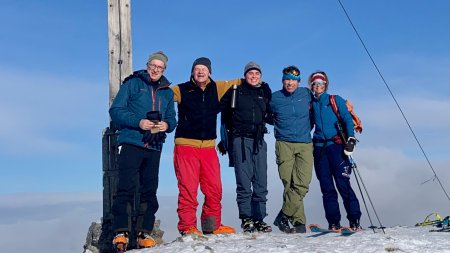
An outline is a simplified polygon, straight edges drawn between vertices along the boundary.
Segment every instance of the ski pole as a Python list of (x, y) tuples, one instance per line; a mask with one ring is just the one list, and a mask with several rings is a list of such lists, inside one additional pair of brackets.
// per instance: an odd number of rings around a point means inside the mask
[[(375, 230), (376, 226), (374, 226), (369, 212), (368, 209), (360, 184), (357, 176), (356, 173), (354, 173), (358, 188), (360, 192), (361, 198), (362, 196), (363, 203), (367, 213), (369, 221), (371, 226), (368, 228), (371, 228), (372, 229), (374, 233), (376, 233)], [(352, 169), (356, 171), (357, 168), (356, 164), (352, 159), (350, 155), (349, 157), (349, 161), (351, 165)]]
[[(384, 227), (385, 228), (382, 224), (377, 213), (372, 201), (365, 185), (357, 167), (355, 162), (354, 161), (352, 156), (349, 156), (349, 160), (355, 170), (355, 177), (357, 181), (359, 188), (358, 176), (361, 181), (361, 183), (367, 196), (373, 210), (381, 229), (385, 235)], [(364, 201), (364, 198), (363, 199)]]

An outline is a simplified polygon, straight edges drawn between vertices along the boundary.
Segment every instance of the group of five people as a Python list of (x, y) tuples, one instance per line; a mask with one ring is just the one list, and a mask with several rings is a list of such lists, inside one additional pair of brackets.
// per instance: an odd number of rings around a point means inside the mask
[[(146, 70), (136, 71), (123, 82), (109, 110), (112, 121), (119, 126), (119, 142), (118, 158), (119, 178), (112, 206), (114, 238), (113, 244), (125, 251), (131, 226), (131, 204), (137, 187), (139, 186), (140, 207), (136, 227), (138, 238), (138, 247), (153, 247), (156, 241), (151, 236), (158, 207), (157, 195), (159, 166), (162, 147), (167, 133), (175, 131), (175, 144), (173, 160), (178, 186), (178, 229), (181, 235), (198, 234), (215, 234), (236, 233), (235, 229), (222, 224), (222, 191), (220, 165), (216, 149), (216, 134), (217, 116), (221, 112), (221, 140), (217, 149), (223, 154), (228, 153), (230, 164), (235, 170), (238, 212), (244, 232), (271, 232), (273, 228), (263, 221), (267, 214), (266, 207), (267, 197), (267, 146), (263, 135), (267, 133), (266, 123), (274, 126), (276, 161), (280, 178), (284, 187), (282, 207), (273, 224), (286, 233), (306, 233), (306, 219), (303, 200), (308, 191), (312, 175), (313, 163), (323, 196), (325, 215), (331, 229), (340, 229), (340, 214), (336, 186), (343, 200), (350, 226), (358, 230), (361, 213), (358, 200), (351, 187), (348, 172), (350, 165), (347, 156), (353, 152), (355, 142), (353, 121), (344, 101), (340, 96), (335, 96), (339, 116), (333, 111), (327, 91), (329, 81), (326, 73), (319, 71), (312, 73), (308, 81), (310, 88), (300, 87), (300, 70), (294, 66), (284, 67), (282, 75), (283, 88), (273, 93), (268, 84), (262, 81), (262, 69), (256, 62), (249, 62), (244, 68), (244, 78), (227, 81), (214, 81), (211, 77), (211, 61), (205, 57), (198, 58), (193, 63), (189, 81), (169, 88), (170, 83), (163, 74), (167, 66), (168, 58), (162, 51), (149, 55)], [(201, 231), (197, 228), (198, 187), (205, 196), (200, 219)], [(339, 131), (335, 124), (339, 121), (343, 122), (346, 139), (337, 142)], [(174, 103), (178, 106), (178, 118), (175, 111)]]

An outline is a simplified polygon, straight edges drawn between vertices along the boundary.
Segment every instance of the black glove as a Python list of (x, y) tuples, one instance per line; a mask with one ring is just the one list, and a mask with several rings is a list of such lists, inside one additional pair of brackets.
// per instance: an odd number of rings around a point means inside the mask
[[(154, 145), (159, 143), (163, 143), (165, 142), (166, 134), (165, 132), (160, 132), (157, 128), (156, 131), (154, 130), (145, 131), (142, 141), (144, 142), (146, 146), (150, 145)], [(162, 117), (160, 112), (158, 111), (151, 111), (146, 114), (146, 119), (147, 119), (157, 124), (161, 121)]]
[(221, 155), (226, 155), (227, 153), (227, 151), (225, 147), (223, 142), (221, 141), (220, 141), (217, 146), (217, 149)]
[(352, 155), (355, 149), (357, 141), (357, 139), (353, 137), (349, 137), (346, 143), (345, 144), (344, 151), (345, 155), (349, 156)]
[(166, 134), (165, 132), (151, 133), (151, 131), (145, 131), (142, 141), (143, 141), (145, 145), (152, 145), (165, 142)]

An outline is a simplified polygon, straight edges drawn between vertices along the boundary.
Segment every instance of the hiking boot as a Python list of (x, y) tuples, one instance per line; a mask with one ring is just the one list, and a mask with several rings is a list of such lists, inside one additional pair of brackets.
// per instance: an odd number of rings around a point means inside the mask
[(299, 222), (295, 222), (293, 227), (290, 232), (293, 233), (306, 233), (306, 228), (305, 224), (303, 224)]
[(156, 242), (152, 236), (149, 233), (141, 232), (138, 235), (138, 248), (148, 248), (156, 246)]
[(276, 219), (275, 219), (273, 224), (279, 228), (280, 230), (281, 231), (285, 233), (290, 233), (291, 229), (289, 224), (289, 220), (287, 216), (280, 210), (279, 214), (277, 215)]
[(115, 236), (112, 243), (114, 244), (117, 250), (117, 252), (125, 252), (127, 248), (128, 242), (128, 233), (126, 232), (120, 232), (115, 235)]
[(217, 229), (212, 232), (214, 234), (229, 234), (236, 233), (236, 230), (233, 228), (232, 227), (221, 224), (221, 226)]
[(182, 236), (190, 235), (194, 234), (195, 235), (202, 235), (203, 233), (195, 227), (193, 226), (183, 231), (179, 231)]
[(330, 223), (328, 229), (334, 231), (340, 231), (342, 227), (341, 226), (339, 222), (335, 223)]
[(260, 232), (267, 233), (272, 232), (272, 230), (271, 226), (266, 223), (263, 221), (255, 221), (254, 224), (255, 229)]
[(349, 226), (349, 228), (353, 231), (358, 231), (362, 230), (362, 228), (359, 223), (359, 220), (353, 220), (355, 221), (350, 221)]
[(242, 219), (241, 229), (242, 228), (244, 233), (247, 232), (251, 233), (255, 231), (255, 226), (253, 220), (250, 218), (246, 218)]

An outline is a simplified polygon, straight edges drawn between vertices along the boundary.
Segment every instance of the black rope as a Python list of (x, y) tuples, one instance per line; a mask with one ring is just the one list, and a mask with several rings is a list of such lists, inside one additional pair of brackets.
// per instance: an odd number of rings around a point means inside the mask
[(356, 29), (347, 12), (340, 0), (338, 0), (338, 1), (344, 12), (354, 31), (359, 39), (365, 50), (371, 61), (385, 85), (396, 104), (411, 132), (427, 162), (439, 184), (446, 196), (450, 202), (450, 198), (448, 194), (443, 186), (432, 165), (417, 137), (399, 104), (396, 99), (394, 95), (386, 81), (371, 55), (361, 37)]

